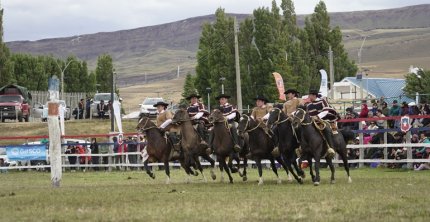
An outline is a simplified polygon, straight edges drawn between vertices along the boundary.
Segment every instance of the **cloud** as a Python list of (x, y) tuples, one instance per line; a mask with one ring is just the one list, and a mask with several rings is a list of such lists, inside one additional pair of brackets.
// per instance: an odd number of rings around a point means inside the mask
[[(4, 41), (27, 40), (33, 40), (47, 38), (71, 36), (106, 31), (113, 31), (134, 28), (171, 22), (192, 17), (213, 14), (217, 8), (221, 7), (230, 13), (244, 13), (251, 14), (253, 10), (259, 7), (271, 7), (271, 0), (125, 0), (117, 1), (95, 0), (5, 0), (1, 3), (4, 10)], [(329, 12), (342, 11), (351, 11), (390, 8), (416, 4), (430, 3), (430, 0), (413, 0), (409, 1), (397, 0), (356, 0), (352, 1), (338, 0), (325, 0)], [(312, 13), (315, 6), (320, 0), (295, 0), (296, 14), (307, 14)], [(277, 0), (278, 6), (282, 0)]]

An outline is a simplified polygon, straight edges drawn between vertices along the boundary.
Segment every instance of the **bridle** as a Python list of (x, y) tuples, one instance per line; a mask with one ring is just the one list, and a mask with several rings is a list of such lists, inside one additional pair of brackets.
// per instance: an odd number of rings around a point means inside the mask
[[(300, 124), (304, 126), (312, 124), (312, 121), (307, 122), (303, 122), (307, 113), (306, 111), (301, 108), (298, 108), (296, 112), (293, 116), (293, 118), (298, 120), (300, 123)], [(297, 112), (303, 112), (303, 116), (301, 118), (296, 116)]]
[(255, 130), (260, 126), (262, 122), (258, 122), (257, 126), (254, 127), (254, 128), (247, 130), (247, 129), (249, 125), (249, 121), (250, 117), (245, 114), (243, 114), (243, 119), (246, 119), (246, 123), (244, 128), (244, 132), (251, 132)]
[[(150, 129), (157, 128), (155, 125), (151, 126), (147, 127), (149, 128), (144, 128), (148, 125), (148, 121), (151, 119), (147, 118), (146, 119), (146, 120), (142, 127), (139, 127), (139, 130), (142, 131), (146, 131)], [(139, 126), (141, 122), (142, 122), (143, 118), (139, 120)]]
[(292, 117), (288, 117), (282, 120), (280, 120), (281, 116), (281, 114), (282, 110), (278, 108), (274, 108), (271, 112), (274, 112), (275, 110), (278, 111), (277, 120), (271, 124), (273, 125), (277, 125), (285, 122), (289, 120)]

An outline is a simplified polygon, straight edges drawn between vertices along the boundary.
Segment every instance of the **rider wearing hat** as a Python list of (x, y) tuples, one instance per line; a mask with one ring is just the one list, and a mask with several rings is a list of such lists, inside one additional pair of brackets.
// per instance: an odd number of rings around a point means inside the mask
[[(190, 101), (190, 105), (187, 107), (187, 111), (191, 119), (195, 120), (194, 124), (195, 123), (202, 121), (204, 123), (208, 123), (208, 121), (207, 117), (209, 113), (205, 108), (204, 104), (199, 101), (200, 96), (194, 93), (185, 98)], [(197, 126), (197, 131), (199, 135), (202, 139), (202, 143), (207, 143), (205, 142), (205, 138), (206, 132), (205, 134), (206, 129), (205, 127), (201, 127)]]
[[(307, 104), (306, 109), (309, 114), (315, 121), (320, 122), (323, 120), (336, 124), (336, 121), (338, 117), (336, 111), (328, 105), (328, 103), (325, 99), (321, 99), (318, 90), (309, 90), (309, 98), (310, 102)], [(331, 128), (327, 123), (322, 130), (324, 138), (328, 145), (328, 149), (327, 153), (334, 154), (333, 143), (333, 132)], [(334, 129), (337, 130), (337, 128)]]
[(268, 118), (268, 114), (272, 108), (266, 105), (267, 101), (268, 103), (268, 99), (263, 96), (260, 95), (253, 99), (256, 101), (256, 107), (253, 108), (251, 115), (254, 119), (258, 121), (265, 120)]
[[(166, 110), (168, 106), (168, 104), (162, 101), (160, 101), (153, 105), (153, 106), (157, 108), (157, 113), (156, 124), (164, 133), (164, 129), (172, 122), (173, 115), (170, 111)], [(172, 143), (173, 145), (172, 156), (177, 157), (179, 157), (180, 153), (180, 145), (175, 131), (173, 130), (168, 133), (168, 137)]]
[(292, 113), (294, 113), (301, 102), (301, 99), (298, 98), (298, 91), (294, 89), (289, 89), (283, 93), (287, 96), (288, 100), (284, 103), (283, 108), (284, 113), (288, 116), (292, 116)]
[[(218, 95), (215, 99), (219, 101), (220, 106), (217, 108), (222, 112), (223, 112), (224, 117), (226, 118), (229, 124), (230, 130), (232, 137), (234, 145), (234, 149), (237, 153), (240, 149), (237, 131), (235, 122), (234, 121), (238, 118), (237, 114), (238, 112), (234, 106), (228, 103), (228, 99), (231, 98), (230, 96), (225, 94)], [(212, 143), (213, 137), (209, 138), (210, 146), (212, 149)]]

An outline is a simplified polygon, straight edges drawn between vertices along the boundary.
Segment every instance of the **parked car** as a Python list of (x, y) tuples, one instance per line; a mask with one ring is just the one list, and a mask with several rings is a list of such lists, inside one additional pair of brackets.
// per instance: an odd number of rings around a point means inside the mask
[(143, 104), (139, 104), (140, 108), (140, 116), (152, 116), (152, 117), (157, 115), (157, 109), (153, 105), (157, 103), (157, 102), (164, 101), (163, 98), (151, 98), (147, 97), (142, 103)]
[(3, 159), (6, 166), (15, 166), (17, 165), (17, 161), (10, 161), (7, 156), (6, 152), (6, 148), (2, 147), (0, 147), (0, 159)]
[[(36, 104), (32, 111), (32, 117), (35, 118), (41, 118), (42, 121), (47, 121), (48, 113), (48, 102), (44, 105), (43, 105), (39, 103)], [(65, 101), (63, 100), (59, 100), (60, 109), (61, 107), (65, 108), (64, 119), (66, 120), (70, 120), (71, 118), (71, 113), (70, 106), (67, 106)]]
[(3, 123), (7, 119), (18, 119), (19, 123), (23, 121), (23, 119), (28, 123), (31, 109), (30, 105), (32, 97), (30, 92), (24, 87), (12, 84), (11, 85), (7, 85), (0, 88), (0, 117)]
[[(105, 116), (109, 116), (108, 109), (108, 105), (107, 107), (108, 101), (112, 100), (111, 99), (111, 93), (96, 93), (94, 96), (93, 101), (91, 105), (91, 112), (93, 117), (98, 117), (98, 112), (97, 108), (101, 101), (102, 100), (104, 101), (105, 107)], [(114, 93), (114, 101), (121, 101), (121, 98), (118, 97), (116, 93)]]

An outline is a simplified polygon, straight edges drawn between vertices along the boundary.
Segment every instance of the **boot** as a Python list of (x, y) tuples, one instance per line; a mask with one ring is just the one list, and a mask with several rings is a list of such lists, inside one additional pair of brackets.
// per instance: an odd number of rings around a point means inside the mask
[(209, 133), (209, 142), (207, 150), (206, 148), (206, 152), (209, 156), (210, 155), (214, 152), (213, 147), (213, 134), (211, 130)]
[(240, 153), (241, 147), (239, 145), (239, 141), (237, 131), (235, 126), (234, 123), (233, 123), (230, 129), (231, 135), (232, 135), (232, 139), (234, 144), (234, 148), (233, 146), (234, 151), (238, 153), (239, 151)]
[(276, 158), (280, 156), (280, 153), (279, 148), (277, 145), (272, 151), (272, 153), (271, 151), (272, 156)]
[(335, 154), (335, 150), (332, 148), (334, 147), (331, 129), (330, 130), (329, 126), (326, 126), (323, 131), (323, 134), (327, 143), (328, 147), (327, 153), (326, 154), (328, 158), (333, 158)]
[(271, 151), (272, 156), (277, 157), (281, 156), (280, 155), (278, 144), (278, 139), (276, 131), (276, 125), (273, 129), (273, 132), (272, 130), (268, 130), (269, 134), (270, 136), (271, 134), (271, 138), (275, 147), (274, 148), (272, 152)]
[(298, 158), (301, 158), (302, 154), (302, 150), (300, 146), (299, 148), (295, 149), (296, 154)]

